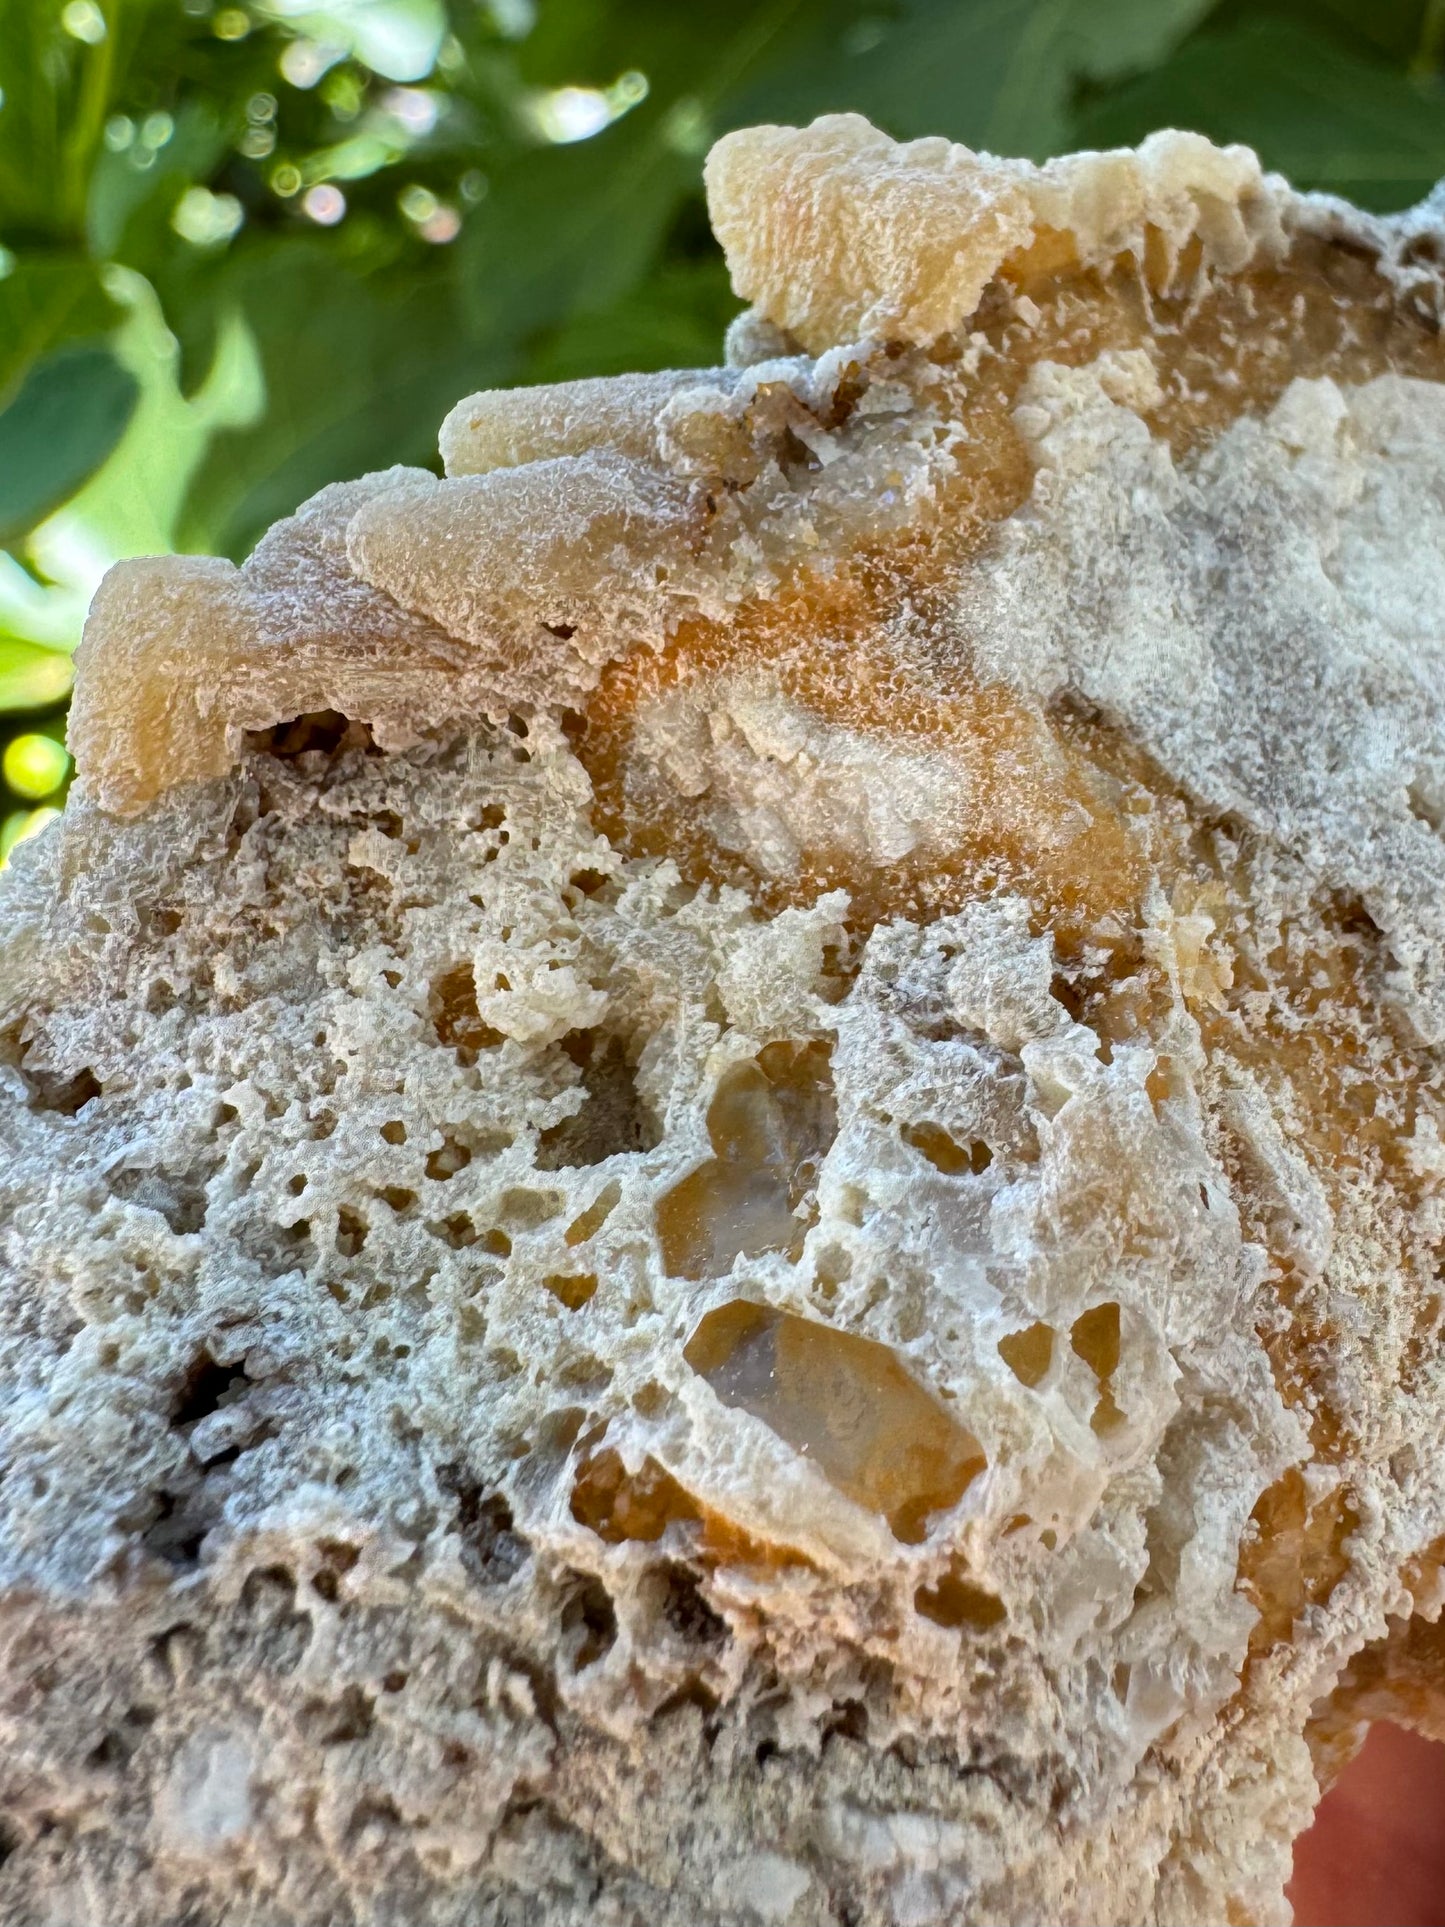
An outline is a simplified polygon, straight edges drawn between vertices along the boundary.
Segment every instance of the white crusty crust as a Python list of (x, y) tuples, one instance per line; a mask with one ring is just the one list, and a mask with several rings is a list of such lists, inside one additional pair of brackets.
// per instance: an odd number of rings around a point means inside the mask
[[(1001, 270), (1037, 257), (1083, 265), (1132, 256), (1168, 279), (1194, 242), (1201, 274), (1280, 257), (1292, 232), (1343, 238), (1374, 253), (1405, 299), (1436, 315), (1442, 307), (1430, 209), (1389, 224), (1319, 197), (1296, 197), (1245, 148), (1218, 149), (1197, 135), (1162, 132), (1132, 151), (1070, 157), (1039, 167), (987, 157), (937, 139), (898, 145), (853, 114), (796, 129), (759, 127), (724, 137), (708, 159), (709, 204), (739, 292), (756, 305), (733, 329), (730, 356), (751, 366), (622, 377), (476, 395), (458, 404), (442, 427), (445, 479), (399, 469), (327, 490), (272, 534), (238, 574), (215, 562), (173, 557), (121, 564), (101, 591), (86, 631), (71, 727), (82, 786), (113, 812), (140, 810), (171, 783), (213, 776), (234, 765), (242, 732), (324, 705), (369, 722), (388, 743), (442, 722), (576, 702), (608, 659), (662, 641), (682, 623), (776, 591), (816, 557), (894, 530), (928, 502), (951, 437), (927, 411), (922, 369), (868, 370), (869, 341), (923, 343), (964, 327)], [(861, 377), (876, 399), (834, 432), (829, 425), (840, 384)], [(799, 437), (828, 473), (817, 482), (784, 472), (788, 440)], [(890, 424), (887, 391), (901, 375), (908, 422)], [(819, 359), (774, 353), (801, 344)]]
[(824, 116), (806, 128), (756, 127), (726, 135), (709, 154), (706, 172), (711, 219), (727, 253), (736, 293), (814, 353), (867, 335), (923, 343), (963, 326), (1000, 270), (1047, 235), (1085, 265), (1101, 264), (1127, 251), (1143, 259), (1151, 231), (1172, 261), (1197, 240), (1204, 267), (1233, 271), (1282, 247), (1281, 213), (1291, 196), (1282, 182), (1264, 175), (1251, 149), (1219, 148), (1197, 135), (1164, 130), (1136, 149), (1075, 155), (1043, 165), (1000, 159), (933, 137), (899, 145), (856, 114)]
[[(399, 468), (327, 489), (273, 529), (241, 569), (212, 558), (149, 558), (117, 565), (96, 595), (81, 649), (69, 734), (82, 790), (116, 814), (135, 814), (172, 784), (217, 776), (236, 764), (243, 732), (328, 706), (371, 725), (381, 741), (399, 745), (424, 727), (574, 704), (592, 688), (605, 661), (663, 640), (687, 618), (724, 616), (746, 599), (766, 595), (815, 558), (903, 528), (929, 499), (951, 435), (928, 407), (928, 370), (905, 387), (890, 376), (836, 433), (824, 424), (840, 382), (861, 372), (848, 355), (662, 377), (626, 377), (605, 385), (579, 383), (462, 403), (446, 445), (456, 468), (445, 478)], [(819, 477), (784, 469), (787, 448), (817, 450)]]
[[(1170, 449), (1148, 348), (1035, 365), (1013, 401), (1020, 506), (917, 594), (893, 552), (933, 542), (990, 344), (966, 325), (1002, 266), (1047, 242), (1062, 265), (1164, 247), (1166, 270), (1213, 276), (1349, 230), (1415, 311), (1430, 310), (1432, 216), (1372, 227), (1186, 135), (1038, 169), (886, 138), (848, 117), (730, 137), (709, 165), (715, 212), (753, 314), (734, 326), (729, 367), (468, 399), (448, 418), (445, 479), (402, 469), (323, 491), (241, 567), (192, 557), (121, 565), (96, 598), (76, 698), (77, 797), (0, 881), (0, 1763), (0, 1927), (67, 1919), (583, 1927), (892, 1927), (1051, 1920), (1285, 1922), (1290, 1845), (1318, 1793), (1305, 1728), (1347, 1664), (1388, 1652), (1387, 1615), (1438, 1610), (1445, 1420), (1435, 1275), (1445, 1243), (1442, 635), (1445, 388), (1417, 377), (1298, 381), (1200, 446)], [(814, 637), (838, 703), (824, 714), (766, 652), (639, 687), (615, 836), (576, 725), (607, 669), (814, 592), (863, 547), (895, 569), (873, 631)], [(1140, 887), (1073, 935), (1026, 863), (927, 911), (859, 908), (880, 880), (948, 870), (1003, 785), (1040, 805), (1031, 862), (1054, 878), (1086, 860), (1092, 814), (1137, 812)], [(1003, 762), (959, 729), (888, 730), (854, 702), (873, 654), (910, 689), (1026, 718)], [(704, 836), (724, 883), (629, 834), (649, 809)], [(1060, 787), (1072, 736), (1107, 731), (1121, 767), (1075, 794)], [(327, 708), (351, 719), (312, 739), (244, 735)], [(1113, 967), (1128, 1023), (1085, 1000)], [(820, 886), (820, 850), (859, 888)]]
[[(1388, 375), (1348, 392), (1329, 380), (1294, 382), (1266, 418), (1240, 420), (1197, 460), (1180, 465), (1117, 394), (1116, 370), (1038, 365), (1014, 415), (1037, 464), (1032, 501), (1003, 527), (995, 550), (963, 589), (959, 613), (985, 677), (1009, 682), (1043, 704), (1069, 689), (1117, 719), (1201, 805), (1301, 854), (1339, 894), (1359, 900), (1390, 939), (1397, 987), (1423, 1037), (1445, 1041), (1445, 849), (1438, 805), (1445, 792), (1445, 637), (1438, 612), (1445, 604), (1445, 386)], [(1100, 530), (1128, 528), (1127, 543), (1100, 542)]]

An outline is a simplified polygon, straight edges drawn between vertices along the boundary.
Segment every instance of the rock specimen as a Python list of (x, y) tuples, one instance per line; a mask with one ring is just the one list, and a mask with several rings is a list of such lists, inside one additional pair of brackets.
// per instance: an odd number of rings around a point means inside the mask
[(1035, 169), (837, 119), (728, 136), (708, 162), (714, 220), (744, 299), (725, 367), (472, 397), (442, 430), (447, 478), (401, 469), (323, 491), (236, 567), (193, 557), (121, 564), (96, 597), (73, 714), (80, 787), (62, 822), (18, 851), (0, 893), (0, 1229), (5, 1377), (0, 1505), (0, 1922), (924, 1926), (929, 1922), (1282, 1922), (1291, 1840), (1365, 1719), (1390, 1710), (1430, 1729), (1440, 1641), (1445, 974), (1445, 224), (1435, 208), (1380, 222), (1262, 175), (1252, 155), (1179, 134)]

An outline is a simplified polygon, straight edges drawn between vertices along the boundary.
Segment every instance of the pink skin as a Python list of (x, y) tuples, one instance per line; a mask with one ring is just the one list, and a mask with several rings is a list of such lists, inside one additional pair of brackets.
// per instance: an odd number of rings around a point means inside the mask
[(1313, 1826), (1297, 1843), (1290, 1892), (1297, 1927), (1445, 1927), (1445, 1747), (1386, 1723), (1372, 1725), (1365, 1745), (1321, 1803)]

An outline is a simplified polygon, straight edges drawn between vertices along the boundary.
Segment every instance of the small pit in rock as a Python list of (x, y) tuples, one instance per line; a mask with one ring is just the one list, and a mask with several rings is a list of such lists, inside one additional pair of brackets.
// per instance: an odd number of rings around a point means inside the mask
[(965, 1577), (955, 1568), (945, 1572), (934, 1584), (917, 1587), (914, 1598), (915, 1608), (921, 1615), (946, 1628), (985, 1631), (1003, 1622), (1007, 1615), (1006, 1608), (997, 1596)]
[(978, 1176), (988, 1169), (993, 1160), (992, 1150), (983, 1140), (975, 1139), (961, 1144), (937, 1124), (926, 1123), (904, 1126), (902, 1132), (905, 1141), (920, 1152), (935, 1168), (947, 1175), (973, 1174)]
[(1025, 1328), (1007, 1335), (998, 1341), (998, 1351), (1017, 1379), (1028, 1388), (1036, 1388), (1047, 1375), (1053, 1362), (1055, 1339), (1054, 1330), (1045, 1323), (1037, 1322)]
[(458, 1061), (464, 1068), (474, 1065), (481, 1050), (498, 1047), (504, 1040), (501, 1032), (484, 1022), (480, 1015), (472, 964), (463, 961), (432, 982), (428, 1005), (428, 1010), (438, 1042), (455, 1050)]
[(619, 1153), (649, 1151), (658, 1145), (662, 1136), (636, 1085), (634, 1067), (625, 1041), (617, 1033), (580, 1029), (566, 1036), (560, 1048), (580, 1069), (583, 1101), (578, 1112), (540, 1133), (535, 1158), (540, 1169), (555, 1170), (591, 1166)]
[(580, 1467), (571, 1496), (571, 1515), (608, 1543), (653, 1542), (661, 1538), (670, 1524), (700, 1519), (700, 1508), (690, 1494), (655, 1460), (646, 1459), (636, 1473), (629, 1473), (619, 1453), (609, 1447), (587, 1458)]
[(581, 1672), (605, 1657), (617, 1640), (618, 1624), (612, 1598), (596, 1576), (573, 1573), (574, 1588), (563, 1610), (562, 1623), (564, 1639), (570, 1648), (570, 1662), (574, 1672)]
[(699, 1279), (726, 1275), (736, 1258), (783, 1252), (795, 1260), (801, 1253), (819, 1170), (837, 1130), (828, 1046), (773, 1044), (752, 1060), (733, 1065), (721, 1078), (706, 1117), (713, 1158), (685, 1178), (658, 1202), (657, 1227), (665, 1266), (670, 1276)]
[(1099, 1385), (1099, 1396), (1091, 1418), (1091, 1425), (1096, 1434), (1103, 1435), (1116, 1430), (1125, 1417), (1113, 1397), (1112, 1380), (1121, 1356), (1120, 1306), (1111, 1300), (1090, 1309), (1075, 1320), (1071, 1330), (1071, 1348), (1093, 1371)]

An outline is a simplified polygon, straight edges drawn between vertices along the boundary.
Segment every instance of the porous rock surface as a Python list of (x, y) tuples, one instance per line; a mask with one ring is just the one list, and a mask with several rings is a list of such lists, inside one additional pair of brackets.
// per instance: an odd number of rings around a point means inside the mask
[(1291, 1840), (1370, 1716), (1436, 1725), (1445, 1391), (1439, 1363), (1445, 930), (1445, 421), (1436, 212), (1372, 222), (1187, 135), (1035, 169), (833, 120), (728, 137), (708, 164), (715, 221), (746, 299), (725, 367), (470, 399), (442, 431), (447, 478), (400, 470), (323, 491), (236, 568), (193, 558), (121, 565), (97, 596), (76, 693), (77, 793), (60, 824), (19, 849), (0, 887), (0, 1427), (0, 1922), (830, 1924), (1282, 1921)]

